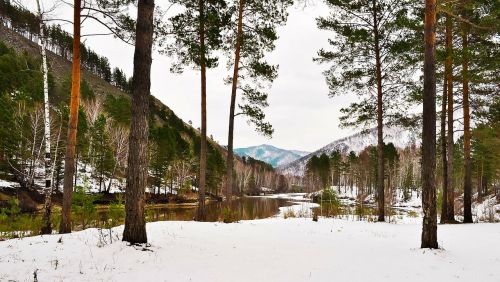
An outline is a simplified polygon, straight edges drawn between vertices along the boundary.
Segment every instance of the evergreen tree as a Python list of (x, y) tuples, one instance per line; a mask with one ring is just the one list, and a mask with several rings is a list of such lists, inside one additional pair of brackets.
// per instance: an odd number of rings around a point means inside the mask
[(405, 61), (400, 58), (401, 53), (411, 47), (401, 43), (401, 38), (407, 35), (408, 31), (399, 23), (407, 23), (412, 18), (411, 1), (387, 0), (326, 0), (332, 12), (329, 17), (321, 17), (317, 19), (319, 28), (335, 32), (335, 40), (329, 40), (332, 50), (321, 49), (315, 60), (322, 63), (331, 63), (332, 66), (325, 74), (331, 97), (345, 93), (356, 93), (362, 101), (342, 110), (346, 115), (340, 119), (344, 125), (350, 125), (369, 124), (376, 120), (378, 141), (377, 147), (378, 161), (377, 180), (378, 198), (378, 221), (385, 221), (384, 184), (383, 132), (384, 118), (387, 122), (391, 116), (397, 116), (402, 110), (401, 105), (405, 105), (396, 99), (400, 93), (410, 92), (411, 78), (414, 69), (412, 65), (404, 64)]
[[(266, 136), (271, 136), (273, 132), (272, 126), (264, 121), (265, 115), (261, 108), (268, 106), (266, 93), (262, 91), (263, 82), (271, 82), (277, 77), (277, 67), (269, 64), (264, 60), (265, 54), (275, 48), (274, 42), (277, 38), (276, 27), (284, 25), (287, 15), (286, 8), (293, 3), (289, 0), (272, 1), (254, 0), (233, 0), (229, 9), (237, 13), (231, 18), (237, 21), (230, 26), (227, 37), (227, 50), (231, 54), (233, 50), (235, 55), (231, 59), (229, 65), (233, 67), (233, 77), (227, 81), (232, 83), (229, 121), (227, 166), (226, 179), (226, 199), (230, 200), (233, 183), (233, 155), (234, 121), (235, 116), (241, 114), (247, 116), (250, 122), (256, 126), (256, 130)], [(239, 105), (241, 113), (235, 113), (237, 90), (242, 91), (244, 104)]]
[(132, 244), (141, 243), (147, 243), (144, 196), (148, 178), (148, 151), (149, 119), (149, 106), (151, 79), (152, 50), (154, 29), (153, 22), (155, 6), (154, 0), (138, 0), (138, 6), (136, 32), (136, 41), (134, 55), (134, 71), (132, 92), (131, 125), (130, 129), (128, 163), (127, 170), (126, 205), (125, 206), (126, 213), (125, 220), (125, 226), (123, 234), (123, 240)]
[(81, 69), (80, 52), (81, 26), (80, 22), (81, 8), (81, 0), (75, 0), (73, 10), (73, 37), (72, 80), (70, 111), (68, 126), (68, 134), (66, 146), (64, 177), (63, 200), (62, 214), (60, 228), (60, 233), (71, 233), (71, 203), (73, 188), (73, 178), (75, 174), (75, 160), (76, 140), (78, 120), (79, 101), (80, 89), (80, 75)]
[(198, 220), (205, 220), (205, 196), (207, 164), (207, 132), (206, 109), (207, 86), (206, 73), (207, 69), (217, 66), (218, 62), (216, 51), (220, 50), (223, 42), (221, 32), (227, 25), (229, 21), (229, 17), (227, 10), (226, 2), (221, 0), (174, 0), (172, 3), (181, 5), (184, 9), (182, 13), (170, 18), (171, 26), (171, 33), (174, 34), (174, 42), (168, 46), (166, 52), (177, 59), (171, 70), (175, 72), (181, 72), (185, 66), (192, 65), (199, 68), (201, 76), (201, 128), (199, 176), (199, 203), (197, 215)]
[(436, 149), (436, 61), (435, 53), (436, 49), (435, 43), (436, 15), (436, 0), (425, 0), (424, 42), (424, 81), (423, 104), (423, 108), (422, 151), (422, 204), (424, 213), (421, 242), (421, 248), (438, 248), (437, 235), (436, 200), (436, 188), (435, 177), (436, 161), (435, 157)]
[(109, 134), (106, 130), (106, 125), (107, 121), (105, 116), (101, 114), (93, 125), (91, 133), (94, 144), (93, 157), (94, 161), (94, 165), (96, 177), (99, 182), (99, 192), (108, 192), (105, 186), (103, 186), (106, 176), (108, 179), (111, 175), (113, 168), (115, 164), (115, 160), (111, 146)]

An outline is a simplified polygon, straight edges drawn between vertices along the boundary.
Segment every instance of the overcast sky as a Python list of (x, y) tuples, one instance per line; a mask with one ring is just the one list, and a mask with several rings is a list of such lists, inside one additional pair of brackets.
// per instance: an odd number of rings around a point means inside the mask
[[(315, 18), (328, 12), (325, 6), (319, 0), (315, 5), (306, 7), (293, 6), (289, 10), (289, 18), (286, 26), (280, 28), (278, 32), (279, 38), (275, 51), (269, 55), (269, 61), (279, 65), (279, 75), (269, 92), (269, 107), (264, 110), (268, 120), (273, 125), (275, 132), (272, 139), (268, 139), (256, 133), (241, 115), (235, 119), (235, 148), (264, 144), (270, 144), (280, 148), (313, 151), (337, 139), (350, 134), (352, 130), (339, 128), (339, 109), (347, 106), (352, 98), (345, 96), (329, 98), (327, 85), (321, 72), (329, 66), (316, 64), (312, 60), (319, 48), (327, 47), (328, 32), (317, 30)], [(186, 121), (192, 120), (194, 128), (200, 126), (200, 81), (198, 72), (190, 69), (179, 75), (170, 73), (171, 59), (155, 52), (153, 59), (152, 72), (152, 94), (173, 110), (179, 117)], [(207, 103), (208, 134), (221, 144), (227, 144), (227, 132), (230, 96), (230, 87), (222, 82), (229, 73), (224, 62), (216, 69), (211, 70), (207, 73), (208, 93)], [(85, 44), (101, 55), (108, 57), (112, 66), (121, 68), (130, 76), (132, 75), (133, 57), (133, 47), (111, 37), (85, 37)], [(61, 7), (51, 16), (71, 18), (71, 8)], [(82, 34), (95, 32), (95, 25), (86, 22), (82, 29)], [(72, 26), (66, 25), (64, 29), (71, 31)]]

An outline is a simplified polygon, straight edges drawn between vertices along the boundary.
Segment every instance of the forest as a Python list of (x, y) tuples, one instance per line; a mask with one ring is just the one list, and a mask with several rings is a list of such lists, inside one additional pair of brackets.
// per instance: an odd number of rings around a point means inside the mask
[[(307, 276), (317, 282), (335, 278), (335, 267), (325, 264), (330, 259), (343, 267), (338, 274), (341, 281), (364, 277), (350, 272), (344, 256), (369, 262), (377, 260), (370, 246), (389, 257), (396, 267), (409, 256), (412, 266), (402, 266), (392, 275), (379, 261), (374, 265), (375, 281), (397, 281), (407, 270), (410, 282), (422, 279), (449, 281), (455, 272), (459, 281), (494, 281), (500, 277), (493, 264), (500, 253), (493, 234), (498, 234), (500, 221), (500, 23), (500, 2), (489, 0), (402, 0), (277, 0), (169, 0), (167, 4), (152, 0), (35, 0), (0, 0), (0, 229), (0, 258), (0, 279), (60, 279), (78, 281), (123, 279), (132, 282), (131, 266), (146, 274), (154, 265), (152, 257), (134, 251), (150, 252), (183, 271), (173, 276), (174, 281), (232, 281), (238, 278), (238, 267), (221, 274), (212, 268), (249, 256), (256, 267), (265, 271), (254, 276), (245, 268), (243, 281), (305, 281)], [(241, 117), (256, 136), (281, 140), (279, 123), (273, 123), (276, 110), (289, 105), (271, 103), (282, 69), (273, 54), (279, 51), (280, 35), (298, 15), (316, 9), (313, 28), (308, 32), (326, 34), (328, 42), (318, 42), (315, 54), (304, 54), (322, 68), (327, 92), (306, 95), (324, 95), (340, 105), (338, 125), (358, 133), (275, 167), (256, 157), (235, 154), (235, 144), (249, 136), (238, 128)], [(200, 122), (182, 120), (153, 90), (154, 62), (161, 56), (169, 59), (164, 71), (184, 77), (195, 74), (200, 103), (191, 105), (199, 114)], [(116, 47), (133, 48), (132, 73), (115, 66), (85, 38), (113, 37)], [(228, 120), (209, 120), (213, 82), (225, 82)], [(44, 248), (29, 253), (27, 245), (48, 238), (59, 245), (54, 263), (43, 261)], [(92, 266), (93, 251), (104, 257), (117, 253), (145, 262), (144, 266), (122, 259), (104, 262), (113, 270)], [(84, 248), (74, 235), (79, 234), (92, 245), (77, 270), (77, 260), (70, 250)], [(210, 134), (212, 124), (224, 124), (227, 140), (219, 141)], [(434, 270), (445, 262), (428, 257), (435, 253), (454, 263), (447, 274)], [(313, 248), (318, 255), (312, 259), (296, 258), (283, 251), (292, 248), (299, 254)], [(195, 263), (195, 273), (183, 263), (198, 255), (207, 263)], [(18, 239), (15, 249), (24, 257), (20, 259), (3, 243)], [(484, 236), (484, 242), (461, 248), (473, 236)], [(268, 266), (261, 256), (274, 250), (279, 253)], [(411, 140), (391, 135), (395, 129), (413, 134)], [(483, 255), (485, 260), (475, 261), (472, 268), (463, 267), (470, 258)], [(155, 269), (146, 280), (153, 281), (166, 269)], [(276, 274), (285, 265), (298, 266), (286, 274)], [(392, 246), (386, 238), (392, 238), (407, 249)], [(165, 245), (179, 258), (172, 262)], [(106, 31), (88, 29), (89, 21)], [(237, 256), (228, 246), (245, 249)], [(319, 124), (309, 124), (316, 131), (326, 130)], [(71, 20), (60, 17), (58, 10), (64, 11)], [(35, 269), (23, 261), (37, 261)], [(225, 68), (225, 77), (218, 76), (220, 67)], [(14, 262), (24, 262), (4, 272)], [(211, 261), (212, 252), (221, 257)]]

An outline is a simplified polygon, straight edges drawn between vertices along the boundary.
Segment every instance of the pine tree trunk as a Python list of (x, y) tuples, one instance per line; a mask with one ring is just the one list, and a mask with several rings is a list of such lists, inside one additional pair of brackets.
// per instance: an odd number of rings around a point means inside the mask
[(376, 0), (372, 0), (372, 10), (374, 22), (374, 38), (375, 50), (376, 68), (377, 94), (377, 168), (377, 182), (378, 204), (378, 221), (385, 221), (385, 202), (384, 179), (384, 160), (383, 149), (384, 145), (383, 136), (383, 102), (382, 81), (381, 64), (379, 40), (378, 21), (378, 14), (376, 4)]
[(446, 18), (446, 49), (447, 55), (445, 69), (447, 84), (447, 125), (448, 129), (447, 138), (447, 192), (446, 196), (447, 206), (447, 212), (445, 221), (450, 222), (454, 222), (454, 190), (453, 167), (453, 161), (454, 133), (453, 124), (454, 120), (453, 97), (453, 45), (452, 23), (451, 16), (447, 15)]
[(440, 127), (441, 133), (440, 140), (441, 144), (442, 172), (442, 195), (441, 224), (445, 223), (446, 219), (447, 209), (447, 202), (446, 198), (447, 192), (447, 183), (448, 179), (447, 174), (447, 161), (446, 126), (446, 120), (447, 98), (447, 81), (446, 76), (444, 76), (443, 91), (441, 113), (441, 120)]
[(48, 94), (48, 68), (46, 50), (46, 46), (45, 29), (43, 21), (43, 17), (40, 5), (40, 0), (37, 0), (37, 6), (40, 23), (40, 34), (41, 48), (43, 67), (43, 76), (44, 98), (44, 117), (45, 115), (44, 123), (45, 133), (44, 137), (45, 145), (45, 156), (44, 160), (45, 172), (45, 196), (43, 222), (41, 230), (41, 234), (52, 234), (51, 218), (52, 198), (52, 169), (51, 146), (50, 119), (50, 107)]
[[(473, 223), (472, 212), (472, 178), (471, 155), (471, 144), (470, 123), (469, 100), (469, 95), (468, 66), (469, 62), (468, 53), (468, 24), (462, 21), (462, 48), (463, 52), (462, 57), (462, 71), (463, 103), (464, 129), (464, 223)], [(462, 15), (463, 18), (467, 18), (467, 0), (463, 0)]]
[(235, 107), (236, 101), (237, 89), (239, 70), (240, 56), (241, 46), (243, 35), (243, 14), (244, 10), (245, 0), (240, 0), (239, 5), (239, 13), (237, 31), (237, 36), (235, 52), (235, 57), (232, 84), (231, 98), (230, 109), (229, 121), (228, 144), (227, 166), (226, 179), (226, 198), (229, 203), (232, 197), (233, 177), (233, 173), (234, 155), (233, 151), (234, 129)]
[(78, 118), (80, 87), (80, 26), (81, 0), (74, 0), (74, 16), (73, 20), (74, 24), (74, 30), (72, 72), (72, 84), (70, 106), (70, 114), (68, 126), (68, 133), (66, 149), (65, 164), (63, 187), (63, 198), (62, 215), (60, 227), (60, 233), (71, 233), (71, 207), (73, 187), (73, 179), (75, 172), (75, 154)]
[(436, 91), (435, 40), (436, 18), (436, 0), (425, 0), (424, 42), (425, 46), (424, 53), (424, 81), (423, 104), (422, 154), (422, 203), (424, 216), (423, 221), (421, 244), (421, 248), (438, 248), (437, 235), (436, 200), (436, 185), (435, 180), (436, 158)]
[(134, 66), (132, 96), (132, 116), (129, 140), (129, 148), (127, 174), (125, 213), (125, 226), (123, 234), (123, 240), (132, 244), (147, 243), (144, 197), (148, 179), (148, 148), (149, 122), (149, 105), (151, 81), (152, 48), (153, 38), (153, 17), (155, 5), (154, 0), (139, 0), (138, 5), (138, 13), (136, 29), (136, 40), (134, 56)]
[(200, 49), (200, 59), (201, 63), (200, 67), (201, 71), (201, 132), (200, 157), (199, 194), (199, 200), (196, 218), (196, 220), (201, 221), (205, 220), (205, 200), (206, 172), (207, 150), (207, 131), (206, 108), (206, 94), (207, 96), (206, 81), (205, 42), (205, 17), (204, 13), (205, 5), (205, 0), (199, 0), (199, 9), (200, 25), (199, 29)]

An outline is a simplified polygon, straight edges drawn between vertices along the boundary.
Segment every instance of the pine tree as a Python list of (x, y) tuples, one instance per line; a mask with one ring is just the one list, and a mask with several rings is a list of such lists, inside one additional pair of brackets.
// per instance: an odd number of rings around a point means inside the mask
[(376, 120), (377, 128), (377, 145), (378, 163), (377, 167), (378, 221), (385, 221), (384, 185), (383, 130), (385, 120), (392, 116), (397, 117), (402, 110), (400, 100), (395, 98), (401, 93), (410, 92), (411, 74), (414, 70), (414, 66), (406, 64), (400, 57), (403, 51), (413, 48), (403, 43), (400, 38), (407, 36), (408, 31), (401, 23), (412, 22), (411, 1), (373, 0), (328, 0), (327, 3), (332, 11), (329, 17), (321, 17), (317, 19), (319, 29), (335, 31), (336, 39), (328, 40), (333, 50), (321, 49), (315, 61), (332, 64), (331, 68), (324, 73), (329, 87), (331, 97), (345, 93), (356, 93), (362, 100), (358, 103), (352, 103), (349, 108), (341, 109), (345, 116), (340, 119), (344, 125), (355, 126), (362, 124), (369, 124)]
[(79, 104), (80, 86), (80, 40), (81, 32), (80, 27), (81, 5), (81, 0), (74, 0), (73, 17), (73, 43), (72, 76), (72, 82), (70, 108), (70, 114), (68, 126), (68, 134), (66, 148), (63, 195), (63, 201), (62, 214), (60, 228), (60, 233), (71, 233), (71, 203), (73, 188), (73, 179), (75, 172), (75, 154)]
[(437, 235), (436, 196), (435, 170), (436, 166), (436, 160), (435, 158), (436, 148), (436, 59), (435, 55), (436, 49), (435, 43), (436, 15), (436, 0), (425, 0), (424, 40), (425, 47), (424, 56), (424, 81), (423, 104), (423, 108), (422, 151), (422, 203), (424, 215), (422, 231), (421, 244), (421, 248), (438, 248)]
[[(256, 126), (256, 130), (266, 136), (271, 136), (273, 132), (272, 126), (264, 121), (265, 115), (261, 108), (267, 106), (267, 94), (262, 91), (262, 83), (267, 81), (271, 82), (277, 77), (277, 68), (267, 63), (264, 59), (265, 54), (275, 49), (274, 42), (277, 38), (276, 27), (284, 24), (287, 16), (286, 8), (293, 2), (288, 0), (273, 1), (251, 0), (236, 0), (231, 8), (238, 14), (233, 17), (237, 22), (230, 27), (227, 37), (228, 44), (226, 48), (229, 53), (234, 50), (234, 56), (230, 62), (233, 67), (233, 75), (231, 79), (231, 95), (228, 136), (228, 147), (226, 181), (226, 199), (230, 200), (233, 187), (233, 161), (234, 120), (235, 116), (241, 114), (247, 116), (250, 122)], [(242, 92), (245, 104), (239, 106), (242, 113), (235, 113), (237, 93), (238, 89)]]
[(453, 23), (450, 15), (447, 15), (445, 20), (446, 30), (446, 50), (445, 73), (447, 88), (446, 86), (447, 104), (447, 152), (446, 150), (447, 158), (447, 162), (446, 166), (447, 170), (446, 175), (447, 179), (446, 182), (447, 188), (443, 193), (443, 202), (446, 201), (446, 209), (442, 209), (447, 213), (442, 215), (442, 222), (454, 222), (454, 191), (453, 168), (453, 163), (454, 131), (453, 127), (454, 119), (454, 110), (453, 87)]
[(104, 183), (105, 177), (110, 177), (113, 168), (115, 164), (115, 159), (113, 155), (113, 151), (110, 145), (110, 138), (109, 134), (106, 129), (106, 125), (107, 121), (105, 116), (101, 114), (94, 123), (91, 131), (92, 139), (94, 143), (94, 166), (97, 178), (99, 182), (99, 192), (107, 191)]
[(141, 243), (147, 243), (147, 239), (145, 215), (145, 191), (148, 179), (148, 146), (149, 124), (149, 106), (151, 79), (152, 50), (154, 29), (153, 24), (155, 5), (155, 0), (138, 0), (138, 6), (136, 32), (136, 39), (134, 55), (134, 70), (132, 90), (132, 115), (129, 142), (129, 149), (127, 173), (126, 199), (125, 208), (126, 213), (125, 220), (125, 226), (123, 234), (123, 240), (132, 244)]
[(173, 72), (182, 72), (183, 68), (188, 65), (193, 65), (200, 69), (201, 79), (201, 129), (199, 175), (198, 179), (199, 191), (199, 199), (197, 215), (197, 220), (205, 220), (205, 203), (207, 160), (207, 132), (206, 107), (207, 89), (206, 85), (207, 81), (206, 74), (207, 69), (217, 66), (218, 62), (218, 58), (214, 52), (221, 50), (223, 42), (221, 32), (226, 27), (229, 22), (229, 17), (225, 1), (219, 0), (174, 0), (173, 4), (179, 4), (184, 7), (184, 12), (175, 16), (170, 18), (171, 26), (171, 32), (175, 38), (173, 43), (168, 46), (166, 52), (171, 56), (175, 57), (177, 61), (171, 69)]

